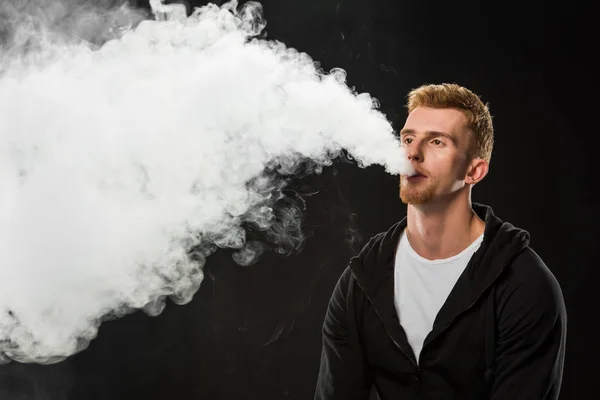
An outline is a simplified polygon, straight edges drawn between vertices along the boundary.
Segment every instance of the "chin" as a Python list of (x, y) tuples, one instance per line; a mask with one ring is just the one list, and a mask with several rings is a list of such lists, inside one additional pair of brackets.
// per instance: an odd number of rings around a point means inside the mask
[(408, 191), (401, 189), (399, 196), (403, 203), (407, 204), (416, 205), (421, 205), (428, 204), (434, 202), (436, 198), (432, 190), (420, 191), (418, 192), (409, 190)]

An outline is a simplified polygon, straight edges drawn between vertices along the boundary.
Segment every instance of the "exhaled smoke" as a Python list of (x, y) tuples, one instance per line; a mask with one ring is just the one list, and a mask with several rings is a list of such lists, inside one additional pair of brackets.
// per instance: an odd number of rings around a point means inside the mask
[[(111, 39), (117, 38), (150, 15), (147, 11), (128, 7), (124, 0), (96, 0), (92, 2), (85, 0), (3, 0), (0, 4), (0, 48), (3, 58), (10, 56), (32, 54), (37, 57), (51, 55), (58, 43), (84, 43), (90, 47), (95, 47)], [(42, 49), (46, 54), (40, 54)]]
[(179, 304), (189, 302), (202, 283), (205, 259), (218, 247), (235, 249), (234, 260), (243, 266), (255, 262), (269, 243), (246, 240), (246, 228), (269, 232), (264, 239), (285, 250), (286, 244), (297, 245), (302, 214), (293, 206), (287, 206), (283, 194), (286, 180), (300, 173), (317, 173), (345, 150), (363, 167), (379, 163), (391, 174), (408, 173), (410, 168), (389, 124), (368, 94), (355, 94), (345, 85), (345, 74), (340, 68), (327, 74), (318, 71), (309, 56), (277, 42), (253, 39), (265, 25), (258, 4), (248, 3), (240, 11), (234, 1), (221, 7), (212, 4), (196, 10), (189, 18), (169, 18), (164, 8), (162, 20), (146, 20), (96, 49), (78, 42), (36, 48), (36, 52), (51, 51), (52, 57), (18, 57), (11, 47), (2, 54), (4, 62), (0, 83), (0, 353), (0, 361), (55, 363), (85, 348), (96, 335), (101, 322), (139, 308), (158, 316), (169, 297)]

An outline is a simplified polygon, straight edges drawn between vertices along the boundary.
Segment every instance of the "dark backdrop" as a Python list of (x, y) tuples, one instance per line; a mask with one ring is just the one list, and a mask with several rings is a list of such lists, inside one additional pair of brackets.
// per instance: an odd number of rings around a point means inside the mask
[[(592, 193), (595, 152), (598, 148), (598, 113), (591, 62), (598, 47), (592, 40), (593, 25), (585, 23), (590, 12), (570, 4), (545, 2), (495, 3), (380, 0), (264, 0), (267, 36), (304, 51), (320, 62), (325, 70), (338, 66), (348, 71), (348, 83), (360, 92), (369, 92), (381, 102), (381, 108), (398, 129), (405, 117), (404, 102), (407, 91), (423, 83), (455, 82), (471, 88), (490, 104), (496, 129), (496, 141), (489, 176), (473, 190), (473, 200), (490, 205), (499, 217), (531, 232), (531, 247), (540, 254), (563, 288), (569, 318), (566, 361), (561, 399), (595, 398), (596, 394), (599, 350), (595, 322), (600, 273), (591, 259), (597, 254), (598, 231), (597, 200)], [(299, 179), (290, 186), (306, 199), (303, 228), (308, 236), (303, 252), (285, 258), (267, 252), (258, 264), (244, 268), (233, 263), (228, 252), (218, 252), (209, 258), (205, 279), (193, 302), (184, 306), (169, 305), (158, 318), (138, 313), (102, 325), (98, 336), (87, 350), (59, 364), (48, 366), (12, 364), (0, 367), (0, 399), (96, 400), (279, 399), (307, 400), (312, 397), (318, 369), (321, 324), (332, 288), (348, 260), (366, 239), (404, 217), (406, 208), (397, 197), (398, 180), (378, 167), (362, 168), (339, 162), (319, 175)]]

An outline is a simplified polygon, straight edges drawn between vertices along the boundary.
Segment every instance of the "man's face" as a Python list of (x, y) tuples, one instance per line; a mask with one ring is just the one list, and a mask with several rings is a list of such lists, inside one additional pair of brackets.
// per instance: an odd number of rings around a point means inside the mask
[(410, 204), (425, 204), (434, 203), (449, 198), (458, 191), (465, 186), (465, 177), (468, 167), (466, 152), (471, 134), (467, 126), (467, 118), (460, 110), (445, 108), (440, 109), (424, 107), (417, 107), (409, 115), (401, 132), (401, 142), (414, 169), (425, 176), (416, 178), (401, 176), (400, 181), (400, 197), (403, 203)]

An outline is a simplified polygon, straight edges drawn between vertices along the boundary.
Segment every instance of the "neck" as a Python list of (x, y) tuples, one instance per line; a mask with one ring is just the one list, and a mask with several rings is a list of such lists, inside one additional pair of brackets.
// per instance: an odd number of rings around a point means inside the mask
[(407, 211), (407, 226), (406, 231), (411, 247), (421, 256), (428, 259), (441, 259), (451, 257), (461, 252), (483, 233), (485, 226), (485, 222), (479, 218), (472, 208), (470, 199), (457, 198), (445, 203), (415, 205), (409, 204)]

